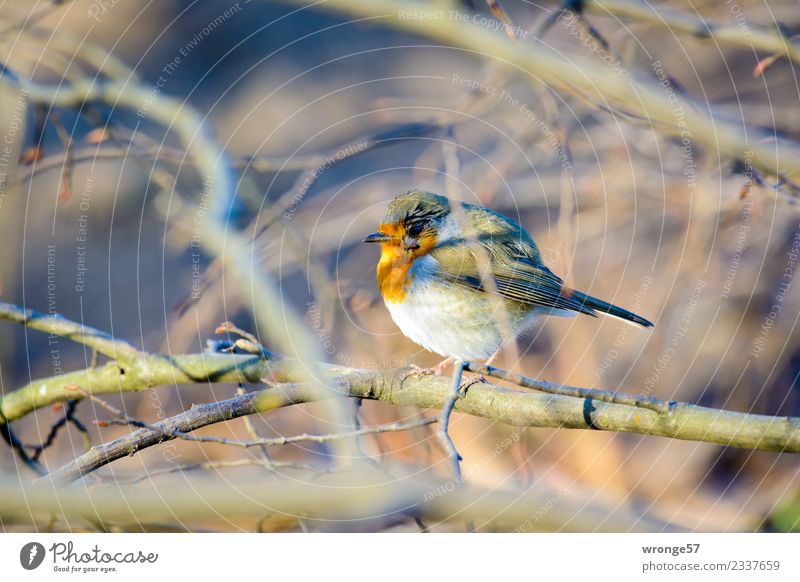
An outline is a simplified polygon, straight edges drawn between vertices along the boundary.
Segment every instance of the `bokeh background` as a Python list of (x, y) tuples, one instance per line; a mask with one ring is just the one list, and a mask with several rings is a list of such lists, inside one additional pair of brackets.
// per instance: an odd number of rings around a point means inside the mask
[[(2, 4), (0, 59), (18, 74), (53, 84), (95, 74), (71, 58), (70, 43), (92, 42), (132, 68), (147, 88), (182, 99), (206, 117), (206, 124), (235, 161), (238, 181), (232, 220), (250, 236), (258, 213), (278, 218), (254, 239), (255, 268), (268, 269), (280, 282), (284, 301), (304, 316), (332, 362), (364, 368), (435, 364), (439, 359), (402, 337), (383, 305), (373, 276), (378, 250), (359, 241), (374, 229), (389, 199), (413, 186), (488, 206), (520, 221), (535, 237), (549, 266), (572, 286), (640, 313), (657, 324), (653, 330), (634, 329), (612, 319), (547, 319), (498, 360), (498, 365), (549, 381), (637, 393), (733, 410), (773, 415), (800, 415), (800, 283), (794, 280), (800, 238), (800, 211), (790, 196), (748, 181), (747, 170), (663, 134), (646, 123), (631, 122), (516, 75), (478, 56), (375, 24), (277, 2), (67, 2), (24, 27), (17, 26), (38, 6), (16, 0)], [(244, 329), (256, 329), (236, 286), (209, 266), (182, 224), (196, 208), (176, 203), (166, 179), (190, 202), (202, 203), (202, 183), (173, 133), (126, 110), (94, 105), (85, 111), (26, 109), (13, 143), (20, 160), (36, 139), (37, 116), (48, 118), (39, 162), (18, 164), (19, 181), (0, 199), (0, 229), (5, 243), (0, 278), (3, 300), (87, 323), (157, 353), (201, 352), (220, 321), (231, 320)], [(609, 524), (624, 514), (700, 531), (785, 529), (797, 526), (798, 457), (636, 435), (545, 429), (516, 430), (502, 424), (456, 414), (450, 431), (462, 454), (467, 481), (487, 488), (536, 488), (555, 505), (576, 508), (572, 523), (528, 523), (527, 530), (582, 530), (580, 508), (597, 507)], [(588, 16), (622, 66), (653, 76), (656, 60), (682, 90), (707, 106), (745, 123), (775, 127), (788, 138), (800, 138), (797, 73), (789, 59), (778, 60), (760, 76), (753, 75), (763, 55), (612, 17)], [(3, 392), (36, 378), (87, 365), (84, 348), (6, 323), (0, 325)], [(107, 399), (148, 422), (235, 393), (236, 386), (193, 385)], [(364, 438), (364, 449), (382, 463), (400, 462), (444, 471), (443, 455), (430, 428)], [(717, 21), (778, 22), (800, 30), (795, 1), (663, 2)], [(317, 432), (315, 405), (303, 405), (253, 419), (262, 436)], [(98, 472), (101, 480), (135, 476), (166, 466), (162, 452), (154, 448)], [(240, 458), (245, 452), (225, 446), (177, 442), (173, 451), (184, 462)], [(541, 41), (606, 66), (568, 26), (557, 21)], [(530, 32), (557, 4), (506, 0), (504, 6), (518, 27)], [(39, 442), (62, 411), (42, 410), (15, 425), (25, 442)], [(366, 401), (360, 410), (364, 425), (407, 418), (421, 412)], [(81, 438), (71, 428), (43, 457), (49, 465), (58, 466), (83, 451)], [(254, 530), (262, 515), (252, 519), (172, 524), (176, 529)], [(275, 459), (315, 461), (327, 453), (323, 444), (275, 449)], [(306, 190), (302, 185), (304, 159), (338, 157)], [(241, 420), (200, 432), (247, 439)], [(7, 448), (0, 447), (0, 472), (25, 473)], [(130, 429), (89, 426), (94, 442), (104, 442)], [(163, 485), (185, 486), (196, 474), (153, 476)], [(492, 16), (483, 3), (454, 3), (463, 14)], [(298, 530), (308, 525), (286, 517), (261, 528)], [(87, 423), (106, 414), (86, 401), (77, 410)], [(0, 130), (10, 132), (12, 95), (5, 95)], [(6, 530), (45, 529), (48, 523), (3, 523)], [(225, 478), (258, 474), (258, 467), (226, 469)], [(52, 528), (93, 529), (90, 523), (55, 523)], [(350, 155), (377, 135), (382, 145)], [(66, 176), (62, 162), (68, 139), (72, 155)], [(201, 284), (200, 299), (185, 303)], [(267, 162), (284, 157), (285, 168)]]

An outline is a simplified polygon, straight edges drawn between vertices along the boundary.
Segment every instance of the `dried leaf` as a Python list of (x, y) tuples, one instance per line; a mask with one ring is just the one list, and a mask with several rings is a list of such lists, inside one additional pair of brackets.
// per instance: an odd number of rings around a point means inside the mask
[(109, 139), (109, 133), (107, 128), (97, 128), (92, 130), (87, 134), (86, 138), (89, 143), (95, 144), (99, 144), (103, 143)]
[(68, 181), (63, 180), (61, 184), (60, 190), (57, 199), (58, 203), (63, 203), (70, 199), (72, 193), (71, 188)]
[(227, 321), (222, 323), (215, 329), (215, 333), (218, 334), (234, 332), (238, 328), (231, 322)]
[(22, 164), (29, 165), (35, 161), (41, 160), (43, 156), (42, 149), (38, 146), (31, 146), (24, 151), (21, 160)]
[(753, 77), (757, 78), (763, 75), (767, 69), (779, 59), (785, 55), (782, 53), (778, 53), (760, 60), (754, 69), (753, 73)]

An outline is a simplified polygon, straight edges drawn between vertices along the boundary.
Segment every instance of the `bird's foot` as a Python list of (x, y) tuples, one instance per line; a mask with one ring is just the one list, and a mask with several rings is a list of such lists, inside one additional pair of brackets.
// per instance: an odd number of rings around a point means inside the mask
[(479, 383), (489, 383), (484, 375), (470, 372), (464, 372), (462, 375), (462, 382), (459, 391), (461, 396), (466, 395), (467, 390), (472, 386)]
[(420, 378), (431, 375), (441, 375), (445, 368), (453, 362), (453, 358), (447, 358), (434, 366), (427, 368), (423, 368), (413, 364), (410, 365), (411, 370), (403, 377), (402, 382), (411, 377)]

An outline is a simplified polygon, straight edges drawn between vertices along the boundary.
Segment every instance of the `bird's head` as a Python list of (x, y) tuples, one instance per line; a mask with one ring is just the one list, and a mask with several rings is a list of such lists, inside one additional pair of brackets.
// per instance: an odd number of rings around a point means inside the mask
[(389, 204), (377, 231), (362, 240), (366, 243), (381, 243), (383, 254), (397, 257), (404, 256), (412, 259), (427, 253), (436, 246), (437, 242), (441, 241), (450, 215), (450, 203), (447, 198), (424, 191), (412, 190), (397, 197)]

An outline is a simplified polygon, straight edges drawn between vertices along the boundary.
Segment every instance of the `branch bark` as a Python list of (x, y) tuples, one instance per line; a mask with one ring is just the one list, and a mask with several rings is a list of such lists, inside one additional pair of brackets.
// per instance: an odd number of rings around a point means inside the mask
[(659, 531), (680, 529), (635, 510), (586, 503), (582, 495), (572, 496), (570, 491), (554, 491), (543, 485), (523, 492), (481, 489), (473, 486), (455, 487), (448, 481), (426, 481), (418, 477), (387, 478), (386, 474), (373, 472), (355, 477), (351, 474), (331, 474), (315, 480), (302, 480), (278, 477), (274, 480), (237, 481), (233, 487), (229, 480), (193, 479), (191, 487), (161, 487), (154, 483), (142, 482), (133, 487), (51, 487), (48, 482), (38, 486), (22, 485), (17, 481), (0, 477), (0, 514), (7, 520), (19, 519), (30, 520), (32, 515), (47, 521), (53, 515), (64, 516), (67, 521), (93, 519), (136, 524), (169, 516), (180, 521), (226, 518), (241, 518), (254, 521), (274, 512), (320, 520), (319, 527), (360, 530), (373, 521), (395, 516), (403, 520), (418, 516), (432, 520), (432, 525), (451, 520), (478, 519), (483, 527), (505, 530), (582, 531)]

